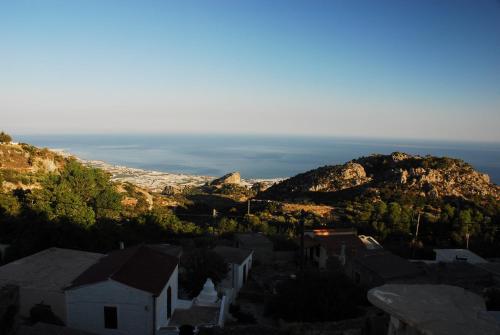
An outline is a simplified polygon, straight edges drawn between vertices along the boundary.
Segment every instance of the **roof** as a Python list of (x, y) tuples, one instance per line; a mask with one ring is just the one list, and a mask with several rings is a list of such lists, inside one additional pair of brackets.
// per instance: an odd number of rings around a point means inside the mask
[(362, 242), (368, 250), (374, 250), (383, 249), (383, 248), (377, 240), (371, 236), (363, 235), (358, 235), (358, 237)]
[(421, 270), (414, 264), (405, 259), (393, 254), (389, 252), (372, 252), (356, 257), (354, 261), (374, 272), (382, 278), (386, 280), (414, 276), (421, 274)]
[(462, 261), (467, 262), (473, 264), (482, 263), (486, 263), (489, 261), (466, 249), (434, 249), (436, 255), (436, 259), (445, 262), (451, 262)]
[(53, 247), (12, 262), (0, 267), (0, 284), (15, 284), (22, 288), (30, 288), (49, 291), (62, 291), (77, 277), (104, 256), (103, 254), (67, 249), (57, 248)]
[(367, 295), (368, 299), (372, 304), (424, 334), (434, 335), (443, 334), (468, 335), (473, 334), (492, 335), (500, 333), (500, 328), (492, 319), (481, 318), (480, 313), (486, 310), (484, 300), (479, 296), (471, 292), (455, 286), (443, 285), (399, 285), (391, 284), (371, 289)]
[(352, 235), (356, 236), (357, 234), (357, 229), (351, 227), (347, 228), (339, 228), (329, 227), (319, 226), (311, 229), (307, 229), (303, 231), (306, 235), (315, 236), (313, 237), (320, 236), (345, 235)]
[(237, 240), (244, 244), (254, 246), (260, 245), (263, 246), (271, 246), (271, 248), (273, 244), (271, 240), (267, 237), (261, 233), (238, 233), (234, 235)]
[(181, 246), (168, 244), (148, 244), (146, 246), (155, 250), (171, 256), (177, 257), (177, 258), (181, 257), (182, 253), (183, 253), (183, 249)]
[(249, 249), (237, 248), (225, 246), (217, 246), (212, 250), (222, 257), (227, 263), (234, 264), (241, 264), (254, 252)]
[(496, 276), (500, 276), (500, 263), (496, 262), (490, 262), (488, 263), (482, 263), (476, 264), (474, 265)]
[(352, 256), (361, 254), (365, 253), (367, 249), (361, 240), (355, 235), (349, 234), (344, 235), (315, 236), (314, 240), (318, 241), (327, 251), (329, 255), (341, 255), (342, 246), (345, 244), (346, 254)]
[(85, 285), (89, 285), (108, 280), (113, 280), (134, 288), (151, 293), (156, 296), (160, 294), (172, 275), (178, 264), (178, 258), (163, 253), (143, 245), (116, 251), (115, 251), (100, 259), (100, 261), (92, 266), (75, 279), (69, 289)]

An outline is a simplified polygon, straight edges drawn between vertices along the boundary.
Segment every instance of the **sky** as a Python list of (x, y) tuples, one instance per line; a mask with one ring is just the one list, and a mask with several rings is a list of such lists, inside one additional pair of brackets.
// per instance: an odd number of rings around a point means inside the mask
[(329, 0), (175, 1), (79, 0), (9, 1), (0, 0), (0, 128), (14, 134), (128, 133), (201, 133), (345, 136), (483, 141), (500, 142), (500, 0), (393, 0), (339, 1)]

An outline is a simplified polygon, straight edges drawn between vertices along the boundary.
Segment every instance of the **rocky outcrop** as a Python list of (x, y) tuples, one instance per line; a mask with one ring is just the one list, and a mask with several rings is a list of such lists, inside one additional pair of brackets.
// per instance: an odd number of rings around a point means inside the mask
[(285, 180), (278, 184), (271, 187), (268, 191), (287, 193), (320, 192), (334, 192), (362, 185), (369, 182), (371, 179), (366, 173), (362, 165), (354, 162), (350, 162), (346, 164), (334, 166), (326, 166), (300, 174), (292, 178)]
[(240, 173), (236, 171), (237, 172), (232, 172), (225, 175), (210, 182), (209, 185), (212, 186), (220, 186), (229, 184), (233, 184), (240, 185), (241, 183), (241, 177)]
[(389, 155), (374, 155), (357, 159), (342, 165), (326, 166), (300, 174), (269, 188), (264, 194), (270, 195), (274, 198), (282, 196), (286, 198), (288, 195), (310, 192), (336, 192), (347, 189), (362, 188), (366, 192), (372, 193), (380, 189), (392, 189), (405, 192), (414, 192), (430, 198), (436, 198), (449, 196), (466, 198), (491, 196), (496, 199), (500, 199), (500, 187), (491, 183), (488, 176), (475, 170), (468, 164), (460, 160), (445, 157), (419, 156), (414, 156), (404, 153), (396, 152)]

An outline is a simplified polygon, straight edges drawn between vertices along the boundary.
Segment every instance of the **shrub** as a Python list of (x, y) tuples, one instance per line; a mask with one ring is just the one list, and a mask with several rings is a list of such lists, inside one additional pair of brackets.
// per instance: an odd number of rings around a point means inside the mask
[(0, 143), (10, 143), (12, 140), (11, 136), (6, 133), (2, 131), (1, 133), (0, 131)]

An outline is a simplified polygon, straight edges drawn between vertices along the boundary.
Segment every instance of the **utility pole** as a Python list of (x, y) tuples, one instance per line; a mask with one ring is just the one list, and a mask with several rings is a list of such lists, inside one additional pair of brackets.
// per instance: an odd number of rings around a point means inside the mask
[(419, 227), (420, 221), (421, 212), (419, 211), (418, 213), (416, 229), (415, 236), (413, 241), (412, 250), (412, 258), (415, 258), (416, 249), (416, 245), (418, 240)]
[(217, 210), (215, 209), (214, 208), (212, 212), (213, 224), (213, 230), (215, 233), (216, 222), (217, 214)]
[(304, 269), (304, 256), (305, 258), (304, 251), (304, 222), (301, 218), (300, 223), (300, 253), (301, 251), (300, 260), (300, 267), (301, 277), (302, 277)]
[(250, 200), (251, 202), (250, 198), (247, 203), (247, 215), (250, 215)]
[(415, 236), (415, 243), (418, 239), (419, 227), (421, 214), (419, 211), (417, 219), (416, 231)]

